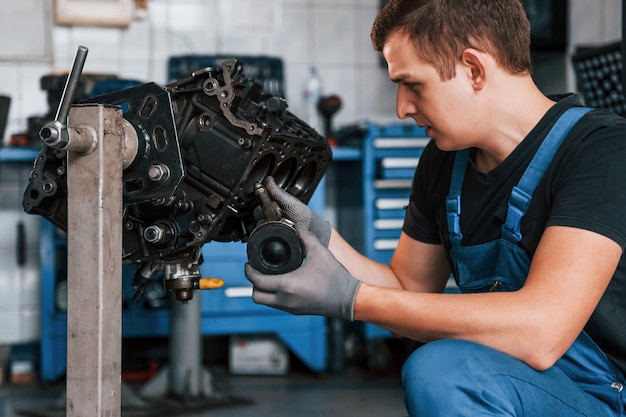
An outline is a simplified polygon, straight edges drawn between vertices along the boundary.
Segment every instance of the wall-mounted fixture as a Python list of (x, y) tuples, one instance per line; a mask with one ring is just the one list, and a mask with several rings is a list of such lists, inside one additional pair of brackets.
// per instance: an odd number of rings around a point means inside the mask
[(133, 0), (54, 0), (54, 20), (56, 25), (77, 26), (93, 26), (116, 27), (128, 27), (132, 20)]

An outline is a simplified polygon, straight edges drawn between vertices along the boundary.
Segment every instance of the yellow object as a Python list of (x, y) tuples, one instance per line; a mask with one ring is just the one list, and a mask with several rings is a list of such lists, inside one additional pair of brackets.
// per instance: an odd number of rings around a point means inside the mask
[(224, 280), (219, 278), (200, 278), (199, 283), (199, 289), (204, 290), (208, 290), (220, 288), (224, 285)]

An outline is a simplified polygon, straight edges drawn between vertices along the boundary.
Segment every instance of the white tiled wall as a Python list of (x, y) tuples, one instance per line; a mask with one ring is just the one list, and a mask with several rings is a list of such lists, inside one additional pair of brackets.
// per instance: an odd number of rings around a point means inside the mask
[(570, 12), (572, 23), (570, 30), (571, 45), (589, 44), (600, 43), (615, 40), (621, 38), (621, 0), (596, 0), (592, 1), (584, 0), (570, 0), (571, 4), (571, 10)]
[[(301, 92), (309, 66), (315, 65), (322, 80), (325, 94), (338, 94), (343, 100), (342, 109), (335, 115), (334, 124), (338, 126), (361, 120), (395, 120), (395, 91), (370, 44), (369, 37), (372, 22), (378, 10), (380, 0), (149, 0), (147, 12), (142, 20), (134, 21), (129, 28), (65, 27), (51, 25), (51, 60), (40, 62), (0, 61), (0, 94), (10, 95), (12, 99), (7, 135), (26, 128), (26, 120), (29, 116), (47, 113), (46, 95), (39, 87), (39, 79), (42, 75), (70, 70), (78, 45), (85, 45), (90, 49), (83, 72), (114, 73), (120, 77), (166, 84), (167, 60), (170, 56), (188, 54), (252, 54), (278, 56), (283, 59), (285, 70), (286, 97), (292, 111), (302, 115)], [(1, 2), (0, 14), (9, 13), (15, 2)], [(18, 36), (29, 36), (30, 31), (26, 29)], [(53, 0), (29, 0), (49, 3)], [(46, 18), (53, 20), (49, 10)]]
[[(172, 55), (191, 54), (253, 54), (278, 56), (283, 59), (286, 73), (286, 97), (292, 111), (302, 115), (300, 99), (303, 81), (310, 65), (317, 66), (327, 94), (337, 94), (343, 98), (343, 108), (336, 114), (335, 125), (339, 126), (362, 120), (395, 121), (395, 88), (388, 80), (386, 72), (379, 64), (378, 54), (373, 51), (369, 39), (370, 28), (379, 6), (379, 0), (148, 0), (148, 9), (142, 20), (134, 21), (128, 29), (50, 26), (44, 35), (51, 39), (49, 57), (39, 61), (0, 60), (0, 94), (11, 95), (12, 101), (7, 134), (25, 130), (27, 117), (47, 112), (46, 96), (39, 86), (39, 78), (47, 73), (68, 71), (80, 43), (90, 49), (84, 71), (114, 73), (121, 77), (165, 83), (167, 59)], [(606, 42), (621, 37), (621, 0), (571, 0), (571, 44), (585, 44)], [(51, 0), (1, 1), (0, 15), (7, 18), (22, 4), (40, 4), (46, 18), (51, 22)], [(41, 34), (30, 26), (16, 29), (14, 36), (2, 38), (1, 43), (31, 37), (39, 43)], [(571, 73), (561, 75), (569, 78), (568, 85), (573, 86)]]
[[(604, 44), (620, 40), (622, 37), (621, 29), (622, 23), (622, 0), (570, 0), (570, 26), (569, 30), (570, 38), (570, 52), (573, 52), (577, 46), (590, 46)], [(568, 69), (568, 86), (572, 89), (575, 84), (575, 80), (571, 66)]]

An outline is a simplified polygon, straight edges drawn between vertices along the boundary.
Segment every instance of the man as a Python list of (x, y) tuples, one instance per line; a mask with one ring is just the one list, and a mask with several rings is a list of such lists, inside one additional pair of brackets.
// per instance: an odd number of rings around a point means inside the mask
[[(549, 99), (538, 90), (531, 77), (529, 24), (519, 0), (393, 0), (378, 14), (371, 33), (374, 46), (386, 58), (390, 77), (397, 86), (397, 113), (400, 118), (413, 118), (433, 139), (423, 152), (414, 179), (402, 234), (389, 266), (378, 264), (359, 255), (330, 226), (269, 179), (267, 191), (299, 228), (308, 256), (303, 266), (286, 275), (264, 276), (246, 265), (246, 275), (254, 285), (254, 301), (298, 314), (316, 314), (373, 322), (399, 335), (426, 343), (412, 354), (401, 371), (407, 406), (411, 416), (624, 416), (623, 384), (626, 367), (626, 265), (623, 253), (626, 242), (626, 121), (604, 110), (585, 111), (576, 96)], [(451, 272), (464, 293), (460, 294), (441, 293)]]

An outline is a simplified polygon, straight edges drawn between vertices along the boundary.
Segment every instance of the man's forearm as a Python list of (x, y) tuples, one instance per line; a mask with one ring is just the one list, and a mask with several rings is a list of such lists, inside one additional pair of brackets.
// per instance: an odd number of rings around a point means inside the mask
[(362, 255), (357, 251), (333, 228), (331, 234), (329, 245), (329, 249), (338, 261), (343, 264), (354, 277), (364, 282), (374, 285), (383, 287), (400, 289), (402, 286), (389, 266), (374, 261)]
[(528, 305), (518, 293), (445, 294), (437, 293), (423, 293), (390, 289), (363, 284), (359, 289), (355, 302), (354, 319), (365, 321), (378, 325), (395, 334), (425, 343), (442, 339), (460, 339), (472, 341), (492, 347), (519, 359), (537, 369), (546, 368), (554, 358), (550, 351), (545, 353), (541, 341), (546, 322), (533, 319), (538, 314), (523, 311), (522, 305)]

